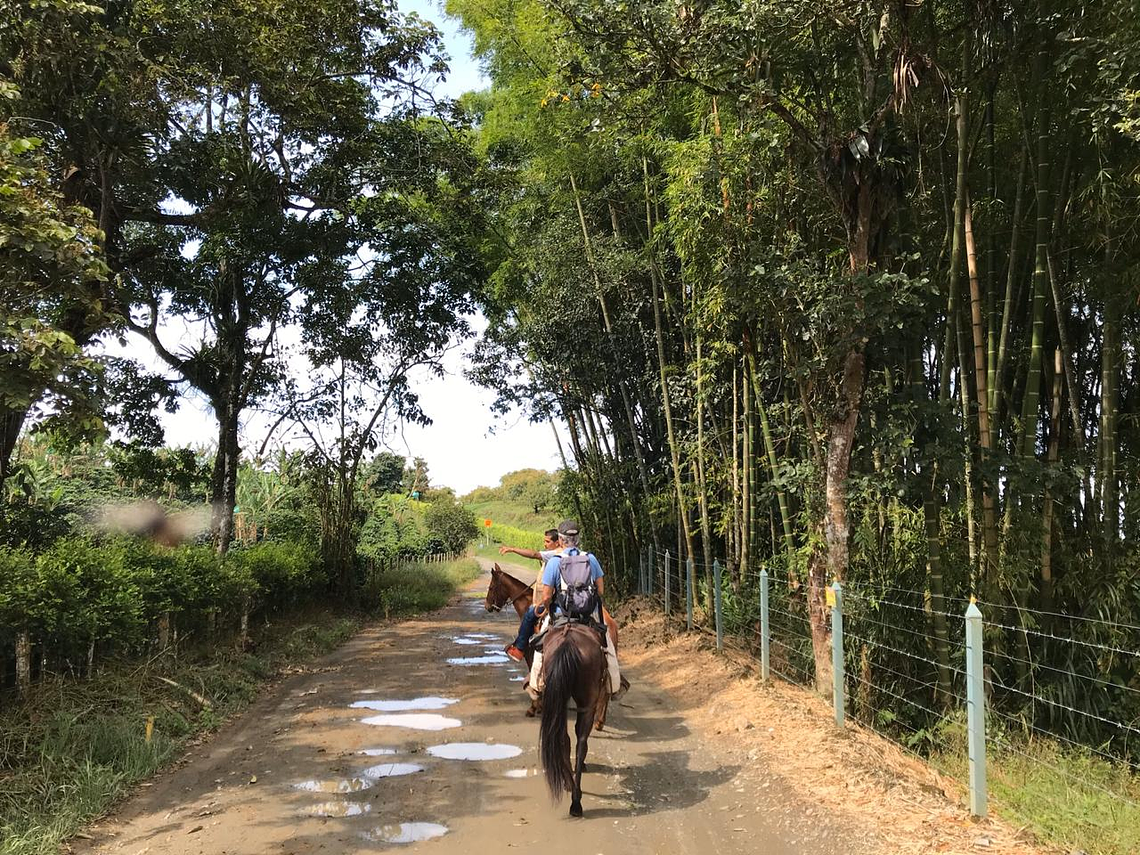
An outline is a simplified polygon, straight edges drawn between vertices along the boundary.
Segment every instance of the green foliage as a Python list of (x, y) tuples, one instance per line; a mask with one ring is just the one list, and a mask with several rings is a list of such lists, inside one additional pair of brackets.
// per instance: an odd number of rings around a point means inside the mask
[(366, 577), (362, 598), (364, 606), (387, 617), (406, 616), (443, 607), (459, 588), (478, 577), (482, 571), (477, 561), (470, 557), (440, 564), (420, 560), (402, 561), (388, 568), (375, 570)]
[(109, 272), (99, 250), (102, 237), (89, 210), (66, 202), (61, 192), (50, 183), (42, 139), (17, 135), (3, 118), (19, 91), (9, 87), (0, 93), (0, 295), (0, 374), (5, 378), (0, 393), (0, 482), (9, 475), (9, 460), (19, 428), (30, 417), (34, 425), (47, 418), (85, 433), (98, 433), (103, 427), (92, 404), (99, 375), (99, 365), (83, 353), (82, 346), (94, 332), (114, 323), (102, 298), (102, 286)]
[(447, 553), (457, 553), (462, 551), (475, 539), (479, 532), (474, 514), (469, 510), (454, 501), (441, 497), (429, 504), (425, 516), (425, 524), (429, 536), (434, 542), (439, 544), (440, 551)]
[(182, 631), (207, 630), (219, 623), (233, 631), (243, 611), (278, 610), (324, 595), (330, 585), (311, 547), (295, 543), (265, 542), (233, 550), (220, 559), (210, 546), (161, 547), (141, 540), (71, 536), (62, 538), (37, 557), (22, 549), (0, 548), (0, 653), (10, 658), (15, 631), (26, 630), (41, 647), (50, 668), (85, 662), (89, 651), (97, 651), (101, 660), (112, 654), (127, 656), (138, 654), (154, 642), (158, 622), (169, 617)]
[[(90, 681), (53, 683), (36, 690), (23, 704), (5, 704), (0, 711), (0, 771), (5, 783), (0, 795), (0, 855), (55, 855), (61, 844), (143, 780), (175, 760), (191, 740), (213, 730), (254, 700), (262, 683), (274, 677), (283, 666), (298, 664), (336, 648), (358, 628), (356, 620), (319, 612), (274, 625), (258, 634), (256, 655), (236, 653), (231, 646), (190, 648), (177, 659), (165, 658), (156, 663), (111, 665)], [(206, 710), (181, 687), (192, 686), (213, 705)], [(149, 744), (144, 740), (146, 717), (155, 716), (154, 737)], [(159, 681), (158, 676), (172, 679), (178, 687)]]

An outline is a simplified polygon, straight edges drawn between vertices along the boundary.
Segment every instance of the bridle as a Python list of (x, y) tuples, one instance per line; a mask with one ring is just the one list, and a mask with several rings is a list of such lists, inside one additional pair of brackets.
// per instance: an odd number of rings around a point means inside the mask
[(489, 603), (489, 610), (493, 612), (499, 612), (508, 605), (514, 606), (517, 602), (519, 600), (531, 592), (531, 588), (528, 586), (519, 594), (514, 597), (509, 597), (499, 604)]

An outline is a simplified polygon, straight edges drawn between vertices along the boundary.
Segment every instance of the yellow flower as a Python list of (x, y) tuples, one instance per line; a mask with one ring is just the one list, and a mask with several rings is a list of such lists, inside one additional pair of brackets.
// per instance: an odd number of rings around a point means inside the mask
[(561, 96), (562, 103), (563, 102), (568, 102), (571, 100), (570, 99), (569, 95), (565, 95), (565, 94)]

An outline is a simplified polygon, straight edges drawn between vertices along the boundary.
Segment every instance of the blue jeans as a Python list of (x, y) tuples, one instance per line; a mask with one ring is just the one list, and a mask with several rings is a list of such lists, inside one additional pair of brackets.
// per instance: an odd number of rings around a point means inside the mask
[(534, 634), (538, 621), (533, 605), (527, 609), (522, 618), (519, 629), (518, 635), (513, 643), (518, 649), (525, 652), (528, 647), (530, 639)]

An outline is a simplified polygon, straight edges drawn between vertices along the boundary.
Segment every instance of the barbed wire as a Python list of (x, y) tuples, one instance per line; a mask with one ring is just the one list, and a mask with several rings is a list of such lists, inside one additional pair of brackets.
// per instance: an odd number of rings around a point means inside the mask
[(1074, 671), (1059, 668), (1039, 662), (1033, 662), (1027, 659), (1014, 656), (1001, 650), (992, 649), (986, 652), (992, 656), (1025, 665), (1034, 670), (1043, 669), (1066, 676), (1075, 677), (1112, 688), (1122, 690), (1140, 696), (1140, 690), (1117, 682), (1113, 682)]
[(994, 744), (1003, 746), (1007, 749), (1027, 759), (1038, 766), (1048, 769), (1055, 774), (1101, 792), (1123, 803), (1135, 808), (1140, 808), (1140, 803), (1130, 798), (1080, 776), (1075, 775), (1054, 764), (1045, 761), (1028, 753), (1000, 735), (994, 734), (992, 740)]

